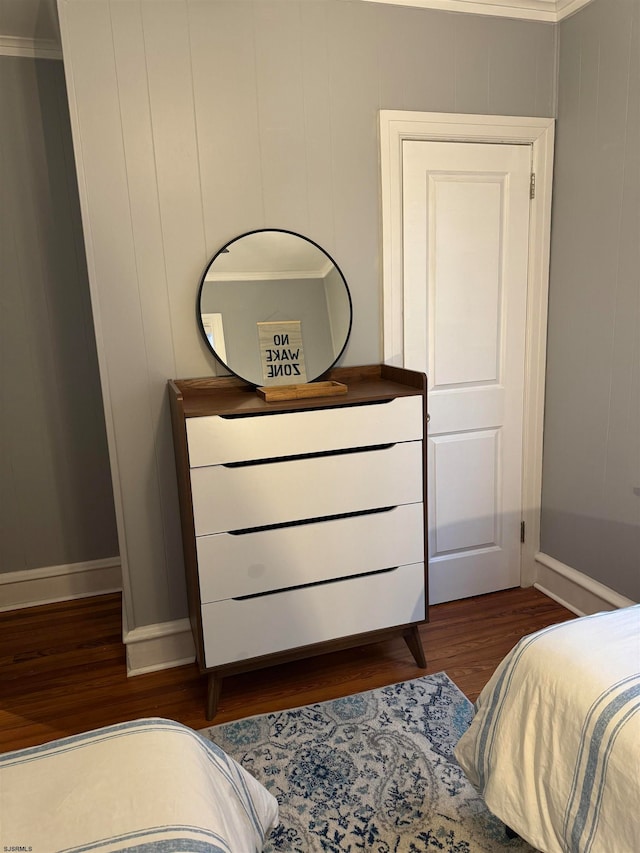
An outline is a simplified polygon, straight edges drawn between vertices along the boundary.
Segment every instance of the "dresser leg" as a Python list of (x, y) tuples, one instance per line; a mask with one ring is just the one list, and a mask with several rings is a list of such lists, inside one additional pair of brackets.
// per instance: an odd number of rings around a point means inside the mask
[(427, 664), (421, 638), (418, 626), (414, 626), (406, 632), (405, 631), (404, 638), (406, 643), (414, 658), (417, 665), (422, 668), (426, 668)]
[(208, 676), (207, 688), (206, 711), (206, 718), (208, 721), (212, 720), (217, 712), (219, 698), (221, 690), (222, 680), (221, 676), (211, 672)]

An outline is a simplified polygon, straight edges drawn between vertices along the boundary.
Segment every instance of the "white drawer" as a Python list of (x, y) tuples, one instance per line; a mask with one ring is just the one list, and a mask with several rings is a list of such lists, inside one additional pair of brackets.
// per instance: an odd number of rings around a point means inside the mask
[(422, 442), (408, 442), (381, 449), (236, 467), (214, 466), (192, 469), (191, 474), (194, 521), (196, 536), (322, 517), (423, 501)]
[(190, 464), (192, 468), (217, 464), (294, 455), (422, 439), (424, 426), (423, 421), (422, 399), (419, 395), (396, 398), (387, 402), (303, 411), (239, 417), (212, 416), (188, 418), (186, 424)]
[(205, 603), (364, 573), (424, 560), (423, 523), (424, 506), (421, 502), (396, 507), (392, 510), (236, 535), (222, 533), (196, 538), (201, 601)]
[(241, 600), (232, 599), (202, 605), (202, 617), (206, 667), (217, 666), (342, 637), (420, 621), (425, 619), (424, 562), (400, 567), (387, 572)]

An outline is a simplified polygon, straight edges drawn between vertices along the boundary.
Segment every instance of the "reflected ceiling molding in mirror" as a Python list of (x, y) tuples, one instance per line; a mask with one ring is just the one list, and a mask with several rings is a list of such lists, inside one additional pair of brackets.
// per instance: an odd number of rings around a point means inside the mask
[(334, 383), (315, 382), (337, 363), (344, 351), (350, 334), (352, 321), (352, 301), (346, 281), (334, 259), (314, 241), (294, 232), (278, 229), (261, 229), (240, 235), (223, 246), (207, 265), (201, 279), (197, 299), (197, 314), (200, 331), (211, 353), (228, 371), (252, 385), (274, 390), (271, 399), (285, 399), (285, 387), (295, 386), (297, 397), (341, 393)]

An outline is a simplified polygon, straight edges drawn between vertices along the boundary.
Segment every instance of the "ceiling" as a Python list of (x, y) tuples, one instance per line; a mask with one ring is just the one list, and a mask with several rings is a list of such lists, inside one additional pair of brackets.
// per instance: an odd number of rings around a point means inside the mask
[[(56, 0), (0, 0), (0, 54), (49, 58), (62, 58)], [(375, 2), (406, 6), (464, 12), (473, 14), (490, 15), (541, 21), (557, 22), (577, 11), (592, 0), (362, 0), (362, 2)]]

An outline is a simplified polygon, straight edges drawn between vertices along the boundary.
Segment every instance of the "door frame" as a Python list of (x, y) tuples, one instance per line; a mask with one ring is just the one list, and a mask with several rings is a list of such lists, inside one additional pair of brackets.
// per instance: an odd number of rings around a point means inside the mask
[(535, 176), (535, 197), (531, 200), (528, 249), (528, 273), (523, 428), (522, 514), (526, 532), (525, 541), (521, 547), (521, 586), (530, 586), (536, 579), (535, 557), (540, 547), (540, 523), (542, 480), (543, 421), (544, 411), (552, 185), (555, 119), (542, 118), (381, 110), (379, 115), (382, 219), (383, 361), (391, 365), (404, 367), (404, 302), (402, 241), (403, 229), (402, 206), (402, 148), (404, 140), (496, 143), (532, 145), (532, 171)]

